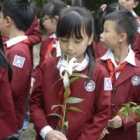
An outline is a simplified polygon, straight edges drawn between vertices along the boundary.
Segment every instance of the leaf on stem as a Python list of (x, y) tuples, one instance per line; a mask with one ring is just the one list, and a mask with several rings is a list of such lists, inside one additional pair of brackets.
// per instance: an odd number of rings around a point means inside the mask
[(121, 115), (126, 117), (126, 121), (128, 121), (129, 118), (131, 120), (134, 121), (131, 117), (133, 112), (134, 113), (139, 117), (140, 117), (140, 105), (137, 105), (137, 103), (131, 102), (124, 104), (123, 105), (119, 111), (118, 111), (117, 115)]
[(84, 101), (85, 99), (78, 98), (74, 97), (69, 97), (66, 102), (66, 103), (71, 104), (79, 103)]
[(68, 130), (68, 121), (65, 121), (64, 124)]
[(51, 109), (52, 110), (57, 107), (65, 108), (64, 107), (64, 105), (60, 104), (58, 105), (53, 105)]
[(69, 110), (70, 110), (78, 112), (82, 112), (85, 113), (83, 111), (78, 108), (74, 107), (70, 107), (66, 109)]
[(69, 89), (67, 88), (64, 93), (64, 98), (66, 98), (67, 99), (69, 95), (68, 92)]
[(78, 73), (73, 73), (71, 76), (77, 77), (88, 78), (88, 76), (84, 75), (86, 74)]
[(55, 113), (52, 113), (47, 116), (56, 116), (62, 119), (62, 115), (61, 117), (60, 115)]
[(75, 78), (71, 78), (69, 82), (70, 82), (70, 84), (79, 78), (77, 77), (73, 77)]

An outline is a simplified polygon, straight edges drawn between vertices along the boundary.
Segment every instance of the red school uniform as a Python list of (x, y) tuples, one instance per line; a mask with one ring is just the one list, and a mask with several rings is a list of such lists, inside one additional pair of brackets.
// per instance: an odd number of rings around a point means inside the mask
[(41, 42), (42, 36), (39, 22), (37, 16), (35, 16), (34, 20), (29, 28), (25, 33), (25, 34), (28, 38), (28, 40), (30, 44), (29, 46), (31, 55), (32, 64), (33, 66), (33, 46)]
[(135, 38), (132, 43), (132, 46), (135, 53), (136, 58), (139, 60), (140, 60), (140, 17), (136, 15), (136, 14), (133, 10), (132, 13), (134, 16), (134, 18), (135, 16), (138, 22), (138, 29), (137, 34)]
[[(140, 103), (140, 63), (137, 58), (134, 57), (134, 54), (132, 50), (130, 50), (127, 58), (129, 57), (130, 62), (128, 62), (126, 66), (121, 71), (119, 75), (116, 80), (115, 76), (117, 76), (117, 72), (113, 79), (113, 87), (111, 95), (111, 100), (110, 115), (109, 119), (111, 119), (115, 116), (116, 116), (118, 111), (122, 106), (125, 103), (131, 102)], [(108, 128), (109, 132), (104, 139), (105, 140), (137, 140), (137, 127), (136, 125), (140, 120), (137, 115), (133, 115), (132, 119), (128, 119), (128, 121), (125, 120), (127, 119), (123, 116), (120, 116), (123, 122), (123, 126), (120, 128), (114, 129)], [(108, 52), (100, 59), (96, 61), (101, 64), (109, 71), (108, 69), (107, 62), (107, 55), (108, 55), (110, 50), (106, 51)]]
[(107, 49), (103, 48), (100, 42), (96, 43), (97, 42), (93, 41), (93, 47), (96, 60), (97, 59), (104, 55), (106, 53)]
[(6, 50), (6, 54), (8, 58), (10, 61), (12, 67), (13, 73), (12, 81), (11, 84), (11, 88), (14, 102), (16, 114), (18, 126), (19, 130), (23, 125), (23, 121), (25, 116), (26, 105), (27, 99), (29, 95), (30, 84), (31, 68), (31, 64), (30, 53), (29, 48), (27, 44), (23, 43), (27, 38), (27, 36), (19, 36), (14, 38), (13, 38), (7, 41), (6, 43), (7, 45)]
[[(29, 28), (25, 33), (25, 34), (28, 38), (28, 44), (30, 51), (31, 57), (32, 67), (33, 65), (33, 46), (41, 42), (42, 36), (40, 26), (36, 15), (34, 19), (34, 20)], [(3, 42), (5, 42), (9, 39), (7, 37), (2, 37)]]
[[(105, 90), (104, 87), (104, 83), (105, 77), (109, 76), (107, 71), (106, 71), (104, 67), (99, 64), (96, 64), (96, 65), (92, 79), (92, 86), (93, 90), (88, 92), (85, 86), (86, 79), (84, 78), (79, 78), (70, 85), (71, 92), (70, 96), (73, 97), (78, 97), (86, 100), (84, 102), (72, 105), (68, 105), (68, 107), (70, 106), (74, 106), (82, 110), (84, 113), (72, 111), (68, 111), (66, 115), (67, 121), (68, 119), (69, 124), (66, 136), (68, 140), (98, 140), (99, 137), (102, 132), (104, 127), (107, 125), (107, 121), (109, 112), (110, 102), (110, 91)], [(30, 114), (33, 121), (35, 125), (35, 127), (37, 131), (37, 136), (36, 140), (43, 140), (41, 136), (39, 135), (41, 131), (44, 127), (49, 125), (54, 129), (56, 129), (56, 125), (57, 119), (55, 116), (47, 116), (54, 111), (51, 110), (52, 106), (53, 105), (57, 105), (58, 103), (58, 96), (60, 89), (63, 85), (63, 81), (55, 82), (60, 79), (59, 72), (59, 71), (56, 67), (57, 64), (59, 60), (59, 58), (53, 58), (44, 62), (40, 69), (39, 69), (38, 73), (30, 100)], [(85, 68), (82, 72), (83, 74), (88, 75), (88, 68)], [(53, 84), (56, 83), (55, 85)]]
[(54, 33), (50, 35), (42, 41), (40, 49), (40, 58), (39, 65), (34, 69), (32, 73), (32, 77), (35, 77), (36, 73), (37, 73), (38, 69), (45, 60), (52, 57), (56, 57), (61, 55), (61, 52), (59, 43), (56, 38), (56, 34)]
[(17, 130), (18, 129), (17, 124), (15, 113), (14, 105), (12, 97), (11, 89), (10, 88), (10, 84), (8, 78), (8, 70), (2, 67), (0, 67), (0, 127), (1, 125), (0, 134), (0, 140), (5, 138), (15, 133)]

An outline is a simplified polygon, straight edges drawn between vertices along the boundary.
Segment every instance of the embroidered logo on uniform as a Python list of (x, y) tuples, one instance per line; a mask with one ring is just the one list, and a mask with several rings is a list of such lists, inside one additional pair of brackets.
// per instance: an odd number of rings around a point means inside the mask
[(24, 62), (25, 62), (25, 58), (17, 55), (16, 54), (13, 61), (13, 65), (19, 67), (19, 68), (23, 68)]
[(87, 83), (87, 82), (84, 83), (84, 87), (86, 91), (91, 92), (95, 89), (95, 82), (91, 80)]
[(112, 90), (112, 85), (111, 78), (104, 78), (104, 90)]
[(133, 86), (137, 86), (140, 85), (140, 77), (138, 76), (134, 76), (131, 78), (131, 82)]

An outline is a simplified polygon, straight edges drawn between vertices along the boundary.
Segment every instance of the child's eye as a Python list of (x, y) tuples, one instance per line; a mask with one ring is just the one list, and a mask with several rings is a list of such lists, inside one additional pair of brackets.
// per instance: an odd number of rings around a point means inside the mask
[(60, 41), (65, 42), (69, 41), (68, 40), (67, 38), (61, 38)]
[(108, 32), (108, 30), (106, 29), (104, 29), (104, 32)]
[(77, 39), (79, 40), (75, 40), (75, 43), (81, 43), (82, 39)]

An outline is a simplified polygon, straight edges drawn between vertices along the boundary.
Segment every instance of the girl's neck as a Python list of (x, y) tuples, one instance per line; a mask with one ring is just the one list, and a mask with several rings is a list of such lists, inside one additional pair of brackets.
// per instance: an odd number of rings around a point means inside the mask
[(128, 54), (129, 53), (129, 49), (127, 45), (126, 47), (120, 47), (116, 49), (114, 49), (112, 50), (114, 57), (115, 61), (120, 62), (124, 61), (124, 60)]

